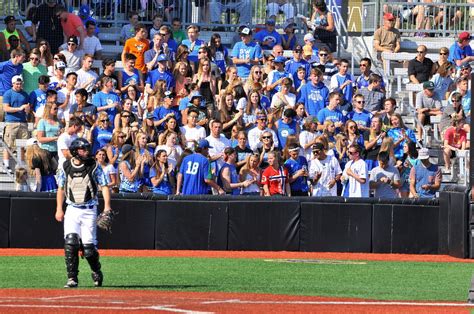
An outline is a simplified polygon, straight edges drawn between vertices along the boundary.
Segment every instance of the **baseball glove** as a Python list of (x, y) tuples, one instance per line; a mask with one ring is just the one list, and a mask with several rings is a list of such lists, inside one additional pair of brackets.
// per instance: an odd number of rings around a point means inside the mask
[(97, 219), (97, 223), (96, 221), (98, 227), (110, 233), (112, 233), (111, 228), (112, 230), (112, 225), (114, 218), (114, 216), (118, 214), (118, 213), (111, 210), (109, 211), (100, 213)]

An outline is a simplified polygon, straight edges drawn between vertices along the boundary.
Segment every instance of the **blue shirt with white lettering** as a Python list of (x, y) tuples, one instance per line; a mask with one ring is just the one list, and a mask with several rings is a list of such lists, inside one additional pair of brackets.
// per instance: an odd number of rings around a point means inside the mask
[(183, 177), (182, 184), (182, 189), (181, 193), (184, 195), (197, 195), (208, 194), (209, 190), (207, 183), (203, 180), (212, 178), (210, 164), (207, 158), (202, 155), (198, 153), (194, 153), (184, 158), (181, 165), (180, 170), (179, 170)]
[[(261, 59), (263, 55), (261, 47), (254, 42), (251, 42), (247, 44), (241, 41), (236, 43), (233, 48), (231, 55), (233, 58), (254, 60), (256, 58)], [(236, 66), (239, 77), (243, 78), (247, 78), (250, 74), (250, 70), (253, 65), (249, 63), (244, 64), (237, 64)]]
[(326, 107), (329, 102), (329, 89), (320, 81), (316, 86), (311, 83), (306, 84), (301, 88), (300, 93), (300, 97), (297, 102), (303, 102), (305, 105), (305, 109), (308, 114), (312, 116), (317, 116), (319, 111), (325, 107)]

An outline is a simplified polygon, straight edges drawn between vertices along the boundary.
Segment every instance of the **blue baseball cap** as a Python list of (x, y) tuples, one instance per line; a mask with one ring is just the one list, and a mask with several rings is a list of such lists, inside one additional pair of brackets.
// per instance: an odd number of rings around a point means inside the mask
[(195, 92), (195, 93), (191, 95), (190, 102), (192, 102), (194, 98), (197, 98), (202, 99), (203, 97), (199, 92)]
[(208, 140), (204, 139), (200, 139), (202, 140), (199, 140), (197, 148), (205, 149), (206, 148), (214, 148), (209, 144)]
[(274, 63), (284, 63), (288, 60), (283, 56), (278, 56), (274, 59)]
[(273, 25), (274, 27), (275, 23), (275, 20), (271, 19), (269, 19), (266, 21), (266, 25)]
[(157, 59), (158, 62), (164, 61), (168, 61), (169, 60), (167, 56), (164, 54), (160, 54)]

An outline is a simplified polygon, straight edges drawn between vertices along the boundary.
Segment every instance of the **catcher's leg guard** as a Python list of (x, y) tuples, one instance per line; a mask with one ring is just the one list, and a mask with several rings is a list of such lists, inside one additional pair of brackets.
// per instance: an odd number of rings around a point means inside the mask
[(102, 286), (103, 276), (102, 272), (101, 271), (101, 265), (99, 259), (100, 256), (94, 244), (84, 244), (84, 256), (88, 262), (92, 271), (92, 279), (94, 283), (95, 286)]
[[(80, 246), (80, 240), (79, 235), (75, 233), (71, 233), (66, 235), (65, 240), (65, 247), (64, 245), (65, 253), (65, 260), (68, 278), (75, 282), (75, 286), (77, 286), (78, 281), (77, 281), (79, 261), (79, 257), (78, 254)], [(74, 287), (74, 284), (66, 284), (70, 287)]]

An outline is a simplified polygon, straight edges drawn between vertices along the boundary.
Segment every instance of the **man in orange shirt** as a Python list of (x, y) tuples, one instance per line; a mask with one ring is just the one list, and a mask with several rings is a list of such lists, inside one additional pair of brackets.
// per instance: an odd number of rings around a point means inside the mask
[(139, 70), (144, 74), (148, 71), (144, 59), (144, 55), (147, 50), (149, 50), (149, 41), (146, 39), (147, 33), (146, 27), (141, 23), (136, 25), (135, 30), (135, 36), (127, 40), (126, 40), (123, 51), (121, 57), (123, 65), (125, 62), (125, 53), (131, 53), (137, 57), (135, 64), (135, 68)]
[(69, 13), (65, 7), (61, 5), (56, 7), (55, 12), (56, 17), (60, 20), (63, 29), (64, 39), (65, 43), (70, 36), (76, 36), (79, 40), (79, 50), (83, 49), (83, 44), (85, 36), (86, 35), (84, 26), (82, 21), (79, 16), (75, 15), (76, 14)]

